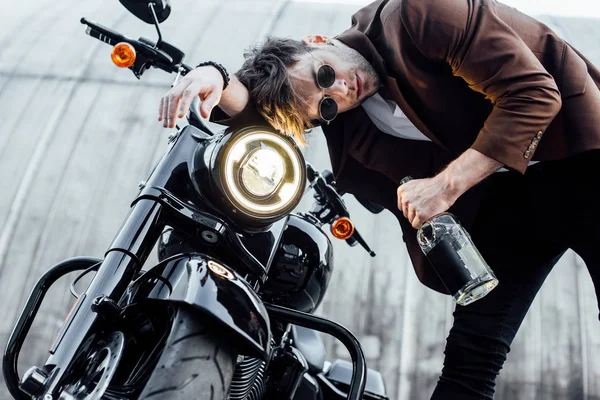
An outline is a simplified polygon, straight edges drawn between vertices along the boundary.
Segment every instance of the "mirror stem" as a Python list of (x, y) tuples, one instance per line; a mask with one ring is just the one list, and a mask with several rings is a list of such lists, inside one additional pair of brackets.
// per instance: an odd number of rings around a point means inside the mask
[(152, 15), (154, 22), (158, 35), (158, 39), (156, 45), (157, 48), (161, 43), (162, 41), (162, 35), (159, 27), (159, 23), (155, 12), (154, 6), (154, 2), (149, 2), (148, 6)]

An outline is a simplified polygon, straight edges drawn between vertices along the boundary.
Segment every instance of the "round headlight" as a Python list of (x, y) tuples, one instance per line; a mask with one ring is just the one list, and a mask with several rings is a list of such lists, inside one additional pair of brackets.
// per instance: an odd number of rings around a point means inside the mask
[(244, 188), (257, 197), (265, 197), (272, 194), (280, 184), (285, 174), (285, 164), (282, 156), (272, 149), (268, 148), (261, 148), (255, 150), (246, 157), (246, 161), (242, 163), (241, 170), (241, 182)]
[(235, 208), (244, 214), (260, 220), (277, 218), (291, 211), (299, 202), (304, 190), (306, 181), (304, 160), (298, 149), (291, 140), (275, 132), (262, 127), (250, 127), (233, 134), (219, 152), (216, 159), (222, 188), (229, 201), (233, 204)]

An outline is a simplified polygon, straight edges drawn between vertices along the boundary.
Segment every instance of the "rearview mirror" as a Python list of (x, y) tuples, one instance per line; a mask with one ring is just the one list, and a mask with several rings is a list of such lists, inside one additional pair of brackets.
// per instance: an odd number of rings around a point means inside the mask
[(155, 22), (152, 13), (150, 4), (152, 4), (159, 24), (163, 22), (170, 16), (171, 8), (169, 0), (119, 0), (122, 5), (130, 12), (141, 20), (149, 24), (155, 24)]

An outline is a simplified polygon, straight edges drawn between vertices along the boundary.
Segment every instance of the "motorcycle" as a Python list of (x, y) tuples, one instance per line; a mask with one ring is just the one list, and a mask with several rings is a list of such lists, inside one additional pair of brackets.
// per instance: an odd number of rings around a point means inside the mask
[[(323, 228), (329, 226), (334, 236), (352, 245), (361, 244), (372, 256), (376, 256), (355, 228), (330, 171), (317, 172), (305, 160), (293, 141), (262, 125), (230, 127), (215, 135), (201, 119), (196, 97), (187, 116), (189, 124), (173, 133), (163, 154), (133, 200), (129, 212), (103, 258), (75, 257), (52, 266), (36, 283), (8, 341), (3, 359), (4, 380), (14, 399), (72, 400), (111, 399), (297, 399), (308, 400), (359, 399), (387, 400), (382, 374), (367, 368), (360, 344), (351, 332), (335, 322), (313, 315), (328, 288), (333, 266), (333, 247)], [(82, 17), (88, 35), (113, 46), (112, 57), (116, 65), (130, 69), (138, 79), (151, 67), (176, 74), (174, 82), (193, 69), (184, 63), (184, 53), (162, 39), (159, 26), (169, 15), (171, 9), (167, 0), (119, 0), (134, 16), (157, 27), (157, 42), (145, 38), (133, 39)], [(49, 351), (50, 355), (42, 367), (33, 366), (21, 376), (16, 368), (20, 350), (47, 291), (59, 277), (80, 270), (70, 289), (76, 299)], [(339, 360), (328, 362), (320, 333), (328, 333), (341, 341), (347, 348), (353, 362)], [(292, 213), (307, 190), (313, 190), (314, 203), (309, 213)], [(84, 293), (77, 293), (75, 285), (82, 277), (94, 271), (95, 275)], [(158, 249), (158, 264), (146, 269), (146, 261), (154, 248)], [(382, 211), (379, 206), (361, 201), (373, 214)]]

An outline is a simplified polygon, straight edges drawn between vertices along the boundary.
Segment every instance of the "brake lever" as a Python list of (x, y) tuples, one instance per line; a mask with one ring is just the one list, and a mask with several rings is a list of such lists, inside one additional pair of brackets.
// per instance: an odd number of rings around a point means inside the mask
[[(317, 171), (308, 163), (306, 163), (307, 173), (307, 177), (310, 182), (310, 186), (315, 189), (316, 194), (315, 199), (316, 205), (311, 212), (318, 219), (323, 223), (329, 224), (333, 223), (336, 218), (343, 217), (350, 219), (349, 212), (342, 198), (339, 190), (333, 186), (333, 175), (329, 176), (327, 174), (323, 175)], [(354, 246), (358, 243), (368, 252), (371, 257), (375, 257), (376, 253), (370, 249), (366, 242), (355, 227), (353, 234), (346, 241), (350, 246)]]
[(147, 39), (141, 37), (133, 43), (131, 43), (139, 54), (146, 58), (150, 59), (155, 67), (162, 69), (168, 72), (173, 72), (173, 68), (175, 64), (173, 57), (172, 57), (160, 48), (155, 47), (152, 42)]
[(154, 66), (167, 72), (176, 72), (172, 69), (178, 65), (181, 64), (184, 58), (184, 53), (175, 47), (166, 42), (159, 42), (158, 44), (151, 40), (143, 37), (140, 37), (137, 42), (143, 45), (144, 56), (153, 58), (153, 62)]

